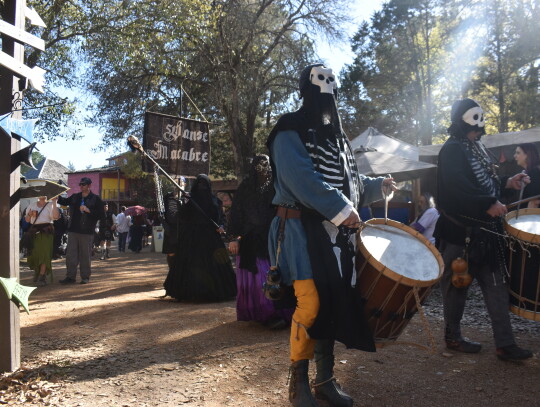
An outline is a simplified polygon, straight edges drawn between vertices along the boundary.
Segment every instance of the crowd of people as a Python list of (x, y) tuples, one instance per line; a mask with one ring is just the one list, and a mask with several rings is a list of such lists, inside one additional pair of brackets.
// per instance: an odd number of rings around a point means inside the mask
[[(256, 321), (273, 329), (290, 327), (290, 361), (289, 400), (293, 406), (318, 406), (316, 399), (323, 399), (333, 406), (353, 406), (353, 400), (338, 384), (334, 375), (334, 345), (337, 340), (349, 348), (372, 352), (377, 349), (355, 283), (356, 232), (362, 225), (359, 209), (398, 190), (392, 177), (367, 177), (358, 171), (351, 146), (343, 130), (336, 105), (337, 81), (332, 69), (316, 64), (307, 67), (300, 73), (299, 86), (302, 108), (281, 117), (267, 139), (268, 154), (253, 157), (250, 171), (238, 187), (227, 215), (223, 212), (223, 202), (213, 193), (211, 179), (205, 174), (198, 175), (187, 192), (185, 177), (178, 180), (181, 188), (164, 196), (165, 210), (162, 219), (164, 231), (163, 253), (167, 256), (168, 272), (164, 282), (165, 295), (180, 301), (201, 302), (236, 300), (237, 320)], [(418, 214), (410, 226), (440, 250), (445, 266), (440, 282), (444, 313), (444, 341), (447, 348), (456, 352), (479, 353), (481, 345), (462, 336), (460, 327), (469, 288), (452, 284), (452, 265), (454, 260), (466, 255), (469, 272), (481, 287), (492, 325), (497, 357), (503, 360), (522, 360), (532, 357), (532, 352), (517, 346), (510, 320), (502, 220), (508, 208), (499, 201), (504, 194), (521, 189), (523, 199), (540, 194), (540, 159), (534, 144), (524, 144), (517, 147), (514, 158), (523, 171), (511, 177), (499, 177), (492, 158), (479, 140), (485, 132), (484, 114), (480, 105), (472, 99), (462, 99), (452, 106), (449, 136), (438, 157), (437, 204), (432, 194), (426, 191), (418, 197)], [(66, 258), (67, 273), (61, 284), (74, 283), (79, 266), (82, 284), (88, 283), (91, 275), (91, 256), (96, 224), (99, 220), (99, 242), (102, 259), (109, 258), (111, 243), (117, 235), (119, 252), (124, 252), (129, 233), (128, 249), (140, 253), (147, 220), (144, 215), (128, 216), (123, 206), (116, 217), (91, 189), (91, 181), (84, 177), (80, 183), (81, 191), (66, 198), (58, 198), (58, 204), (69, 207)], [(60, 218), (55, 198), (49, 202), (42, 196), (27, 212), (26, 219), (37, 231), (29, 264), (35, 271), (36, 281), (43, 282), (51, 269), (53, 234), (50, 224)], [(317, 369), (312, 386), (308, 378), (309, 362), (313, 358)], [(530, 199), (527, 207), (538, 207), (540, 200)]]
[(53, 281), (52, 260), (65, 257), (67, 272), (65, 278), (60, 280), (61, 284), (75, 283), (78, 269), (80, 274), (80, 284), (89, 284), (91, 273), (91, 259), (97, 252), (103, 261), (111, 257), (111, 242), (118, 238), (118, 252), (125, 252), (127, 241), (132, 252), (138, 253), (144, 246), (143, 239), (151, 230), (152, 224), (144, 214), (133, 216), (125, 215), (126, 207), (122, 205), (117, 216), (109, 207), (109, 203), (104, 201), (91, 190), (92, 181), (87, 177), (83, 177), (79, 183), (80, 192), (72, 194), (68, 197), (55, 197), (49, 200), (44, 196), (40, 196), (25, 209), (21, 221), (21, 231), (23, 235), (29, 235), (30, 239), (21, 239), (21, 252), (27, 257), (28, 265), (34, 272), (34, 281), (40, 286), (44, 286)]

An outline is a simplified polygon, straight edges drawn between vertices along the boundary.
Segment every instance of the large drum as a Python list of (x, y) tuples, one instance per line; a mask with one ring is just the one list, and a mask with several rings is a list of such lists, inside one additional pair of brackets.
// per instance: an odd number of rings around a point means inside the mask
[(365, 302), (364, 310), (376, 342), (381, 345), (388, 341), (396, 340), (417, 311), (417, 303), (414, 292), (417, 291), (421, 304), (426, 299), (433, 285), (441, 278), (444, 267), (443, 259), (435, 247), (421, 234), (412, 228), (396, 221), (380, 219), (371, 219), (359, 233), (358, 244), (358, 252), (356, 256), (357, 288)]
[[(505, 228), (507, 233), (518, 240), (512, 244), (508, 257), (508, 267), (510, 274), (510, 310), (517, 315), (535, 321), (540, 321), (540, 226), (540, 209), (535, 208), (519, 209), (519, 215), (514, 211), (507, 214)], [(523, 247), (519, 244), (519, 240), (524, 241)]]

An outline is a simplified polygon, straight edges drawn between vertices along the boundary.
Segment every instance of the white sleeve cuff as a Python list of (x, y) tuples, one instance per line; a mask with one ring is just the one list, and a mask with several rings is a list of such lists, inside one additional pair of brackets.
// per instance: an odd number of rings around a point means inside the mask
[(354, 208), (351, 204), (347, 204), (335, 217), (331, 219), (331, 221), (334, 225), (338, 226), (346, 220), (351, 213)]

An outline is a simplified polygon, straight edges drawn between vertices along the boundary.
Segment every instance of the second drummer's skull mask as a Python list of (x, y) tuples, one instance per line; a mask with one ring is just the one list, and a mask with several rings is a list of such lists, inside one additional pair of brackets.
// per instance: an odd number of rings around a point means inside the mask
[(464, 113), (462, 117), (462, 120), (468, 124), (472, 126), (477, 126), (481, 128), (485, 126), (484, 116), (484, 112), (480, 106), (476, 106), (471, 108)]
[(310, 80), (312, 84), (320, 87), (320, 92), (323, 93), (333, 94), (335, 89), (337, 89), (337, 83), (335, 75), (333, 73), (331, 68), (327, 68), (323, 66), (317, 66), (312, 68), (310, 75)]

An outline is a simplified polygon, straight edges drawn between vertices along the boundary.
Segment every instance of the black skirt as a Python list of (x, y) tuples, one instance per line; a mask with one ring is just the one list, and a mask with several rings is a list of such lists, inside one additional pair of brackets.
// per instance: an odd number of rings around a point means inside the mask
[[(355, 239), (354, 231), (345, 227), (338, 227), (335, 235), (331, 237), (324, 224), (324, 219), (319, 215), (307, 210), (302, 210), (302, 222), (306, 233), (308, 249), (314, 279), (320, 302), (320, 308), (314, 324), (307, 330), (311, 338), (318, 339), (333, 339), (343, 343), (346, 347), (372, 352), (376, 350), (372, 334), (363, 311), (363, 304), (359, 291), (354, 288), (351, 283), (354, 275), (354, 266), (355, 246), (351, 241)], [(335, 229), (329, 223), (329, 229)]]
[(235, 299), (236, 293), (236, 277), (226, 248), (220, 236), (213, 225), (206, 221), (202, 223), (181, 223), (179, 228), (178, 241), (172, 264), (164, 284), (166, 295), (181, 301), (210, 302)]

